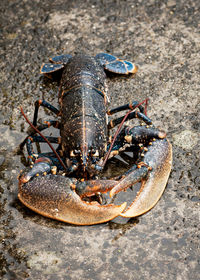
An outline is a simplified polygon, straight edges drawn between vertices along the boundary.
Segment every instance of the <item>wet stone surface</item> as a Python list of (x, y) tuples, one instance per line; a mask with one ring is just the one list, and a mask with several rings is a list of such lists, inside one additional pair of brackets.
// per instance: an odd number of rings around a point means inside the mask
[[(187, 279), (194, 280), (198, 279), (200, 269), (199, 252), (199, 206), (200, 202), (199, 155), (199, 66), (200, 52), (199, 21), (199, 1), (152, 1), (66, 1), (55, 0), (31, 1), (1, 0), (0, 7), (0, 56), (1, 81), (0, 108), (0, 200), (1, 226), (0, 275), (1, 279), (145, 279)], [(149, 98), (148, 114), (153, 120), (155, 125), (165, 129), (173, 146), (173, 168), (165, 191), (156, 207), (146, 214), (136, 219), (118, 219), (101, 225), (78, 227), (48, 219), (34, 213), (21, 204), (17, 198), (17, 176), (20, 170), (24, 168), (25, 158), (18, 151), (19, 144), (26, 135), (27, 126), (18, 109), (22, 106), (28, 117), (32, 119), (35, 99), (44, 98), (57, 106), (58, 83), (39, 76), (40, 65), (44, 62), (48, 62), (48, 57), (64, 53), (74, 54), (82, 51), (94, 56), (99, 52), (107, 52), (136, 63), (140, 69), (134, 77), (114, 77), (108, 80), (109, 95), (112, 107), (134, 100), (143, 100)], [(52, 115), (48, 111), (40, 109), (40, 118), (52, 119)]]

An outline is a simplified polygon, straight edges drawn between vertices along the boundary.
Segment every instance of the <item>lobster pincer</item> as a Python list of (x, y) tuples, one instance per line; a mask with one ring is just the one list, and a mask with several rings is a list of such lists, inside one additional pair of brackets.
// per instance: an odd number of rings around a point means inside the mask
[(166, 186), (171, 169), (172, 159), (172, 150), (171, 145), (167, 139), (161, 140), (156, 140), (152, 142), (151, 146), (149, 146), (147, 151), (143, 158), (143, 161), (137, 164), (137, 168), (130, 173), (124, 178), (111, 190), (110, 195), (111, 197), (121, 191), (126, 189), (139, 181), (141, 181), (140, 189), (131, 205), (122, 213), (120, 215), (124, 217), (135, 217), (143, 214), (153, 208), (160, 198)]
[(74, 187), (77, 183), (77, 190), (79, 187), (76, 179), (70, 178), (65, 177), (60, 175), (53, 175), (49, 174), (49, 175), (39, 177), (35, 177), (30, 181), (25, 184), (19, 184), (19, 192), (18, 197), (23, 204), (32, 210), (44, 216), (69, 223), (79, 225), (88, 225), (102, 223), (111, 220), (119, 215), (126, 207), (126, 202), (118, 206), (116, 205), (100, 205), (96, 202), (87, 202), (82, 200), (79, 195), (75, 192)]

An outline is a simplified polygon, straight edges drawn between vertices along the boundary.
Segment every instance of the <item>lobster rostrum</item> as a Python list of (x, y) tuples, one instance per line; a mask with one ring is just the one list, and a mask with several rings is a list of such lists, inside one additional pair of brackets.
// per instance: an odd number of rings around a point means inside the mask
[[(137, 68), (133, 63), (121, 60), (109, 54), (101, 53), (93, 57), (84, 54), (74, 55), (61, 55), (50, 59), (50, 63), (42, 64), (41, 73), (47, 75), (60, 71), (62, 72), (59, 94), (59, 110), (44, 100), (36, 101), (33, 122), (36, 131), (31, 131), (21, 145), (21, 149), (26, 144), (30, 162), (30, 166), (19, 174), (19, 190), (18, 197), (24, 205), (42, 215), (76, 225), (88, 225), (101, 223), (111, 220), (117, 216), (128, 217), (138, 216), (148, 211), (157, 203), (165, 188), (171, 170), (172, 154), (172, 149), (165, 132), (154, 127), (151, 120), (147, 117), (143, 106), (136, 101), (107, 111), (106, 72), (112, 72), (117, 74), (126, 75), (137, 72)], [(138, 160), (125, 173), (113, 179), (100, 179), (99, 174), (103, 169), (108, 159), (126, 150), (137, 151)], [(103, 205), (99, 194), (110, 191), (110, 198), (121, 192), (137, 183), (141, 181), (141, 187), (136, 197), (129, 207), (126, 202), (119, 205), (111, 203)], [(59, 144), (55, 152), (45, 154), (35, 154), (33, 150), (33, 142), (47, 142)], [(38, 125), (38, 110), (40, 106), (47, 108), (60, 117), (60, 121), (51, 120)], [(60, 129), (60, 137), (41, 136), (41, 131), (51, 126)], [(130, 126), (121, 127), (125, 120), (140, 119), (144, 125)], [(119, 117), (108, 122), (107, 115), (111, 115), (126, 110), (130, 111), (123, 117)], [(121, 125), (113, 138), (109, 136), (110, 130), (121, 123)]]

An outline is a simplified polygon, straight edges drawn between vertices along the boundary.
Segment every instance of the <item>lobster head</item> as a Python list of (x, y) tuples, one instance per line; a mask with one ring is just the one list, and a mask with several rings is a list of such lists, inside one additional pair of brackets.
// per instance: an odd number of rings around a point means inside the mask
[(90, 179), (100, 171), (102, 170), (99, 167), (102, 160), (102, 156), (98, 149), (90, 149), (86, 146), (81, 145), (80, 149), (75, 149), (70, 151), (70, 156), (68, 161), (67, 162), (68, 167), (71, 167), (73, 171), (74, 171), (78, 172), (79, 176), (81, 174), (83, 179)]

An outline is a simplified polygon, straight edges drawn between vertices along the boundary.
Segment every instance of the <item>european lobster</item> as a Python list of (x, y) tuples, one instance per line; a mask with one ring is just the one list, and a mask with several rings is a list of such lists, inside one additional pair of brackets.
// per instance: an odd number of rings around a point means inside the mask
[[(154, 127), (151, 120), (146, 116), (143, 106), (136, 101), (110, 110), (106, 111), (107, 98), (105, 81), (107, 72), (125, 75), (137, 72), (137, 68), (132, 62), (121, 60), (109, 54), (101, 53), (93, 57), (82, 54), (76, 55), (61, 55), (50, 59), (50, 63), (43, 64), (40, 73), (47, 75), (60, 71), (62, 72), (59, 94), (60, 111), (44, 100), (36, 101), (33, 122), (33, 126), (38, 133), (50, 126), (60, 129), (60, 137), (47, 137), (38, 136), (35, 131), (29, 134), (21, 145), (21, 149), (26, 144), (31, 166), (20, 173), (19, 178), (19, 190), (18, 197), (24, 205), (42, 215), (76, 225), (88, 225), (102, 223), (111, 220), (117, 216), (128, 217), (138, 216), (148, 211), (157, 203), (165, 188), (171, 170), (172, 154), (172, 149), (165, 132)], [(137, 162), (124, 174), (112, 180), (99, 179), (98, 175), (104, 167), (108, 159), (127, 149), (137, 152), (138, 158)], [(141, 182), (141, 188), (132, 204), (126, 208), (126, 201), (120, 205), (109, 204), (105, 205), (100, 204), (99, 193), (105, 193), (110, 191), (110, 197), (132, 186), (137, 182)], [(32, 142), (45, 142), (46, 138), (51, 143), (57, 143), (58, 147), (55, 152), (48, 155), (40, 154), (34, 154)], [(37, 124), (38, 110), (40, 106), (47, 108), (61, 118), (60, 122), (52, 120), (40, 125)], [(122, 128), (124, 121), (137, 118), (146, 124), (132, 127), (126, 126)], [(131, 110), (125, 116), (112, 120), (108, 123), (107, 116), (124, 110)], [(109, 141), (108, 131), (120, 123), (121, 125), (114, 138)]]

